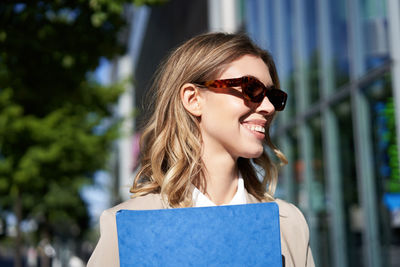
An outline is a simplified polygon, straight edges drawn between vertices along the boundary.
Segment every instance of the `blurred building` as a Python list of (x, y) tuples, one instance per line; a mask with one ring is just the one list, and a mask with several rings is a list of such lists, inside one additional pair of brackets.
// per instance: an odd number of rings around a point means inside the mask
[(274, 129), (277, 142), (291, 163), (283, 169), (280, 190), (281, 196), (296, 204), (304, 211), (310, 227), (311, 243), (317, 266), (397, 266), (400, 262), (399, 203), (395, 204), (400, 192), (400, 182), (397, 133), (400, 125), (399, 110), (399, 61), (398, 50), (400, 46), (399, 1), (359, 0), (303, 0), (259, 1), (253, 0), (245, 2), (246, 30), (259, 45), (271, 51), (275, 58), (282, 83), (282, 88), (287, 91), (290, 99), (286, 110), (279, 117), (278, 126)]
[[(115, 62), (114, 77), (133, 75), (133, 84), (121, 101), (120, 114), (129, 114), (136, 110), (136, 116), (125, 124), (127, 131), (137, 133), (143, 116), (141, 106), (152, 76), (158, 64), (168, 51), (191, 36), (208, 31), (246, 31), (257, 44), (271, 52), (275, 59), (281, 79), (281, 88), (289, 93), (288, 107), (279, 115), (272, 132), (275, 141), (290, 161), (282, 170), (277, 195), (299, 206), (305, 215), (310, 227), (311, 245), (317, 266), (364, 266), (368, 267), (389, 266), (398, 266), (400, 262), (400, 180), (399, 153), (400, 115), (400, 0), (246, 0), (217, 0), (201, 1), (171, 0), (162, 6), (132, 8), (130, 15), (132, 19), (129, 34), (129, 53)], [(128, 135), (119, 143), (115, 159), (117, 180), (115, 198), (124, 199), (128, 197), (128, 187), (132, 181), (132, 170), (137, 154), (137, 136)]]
[(126, 120), (123, 126), (125, 136), (117, 144), (113, 160), (114, 177), (117, 177), (113, 189), (113, 202), (118, 202), (129, 198), (129, 188), (133, 181), (135, 168), (139, 151), (138, 142), (141, 127), (146, 117), (148, 95), (146, 94), (151, 86), (151, 80), (157, 67), (169, 51), (190, 37), (208, 31), (207, 10), (207, 1), (198, 0), (192, 1), (177, 0), (154, 6), (129, 7), (126, 11), (130, 24), (123, 37), (128, 45), (128, 50), (126, 55), (118, 59), (113, 63), (112, 80), (118, 80), (131, 77), (132, 83), (121, 98), (116, 112), (122, 116), (129, 116), (133, 119)]

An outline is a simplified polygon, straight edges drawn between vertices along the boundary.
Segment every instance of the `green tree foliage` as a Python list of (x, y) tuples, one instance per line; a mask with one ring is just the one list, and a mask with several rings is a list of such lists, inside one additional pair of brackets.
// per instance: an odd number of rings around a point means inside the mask
[(0, 199), (0, 212), (14, 212), (19, 222), (26, 219), (35, 219), (44, 233), (78, 237), (88, 225), (88, 213), (80, 195), (80, 190), (83, 185), (91, 183), (95, 172), (105, 166), (111, 143), (118, 135), (118, 122), (112, 118), (112, 108), (122, 91), (122, 85), (102, 86), (93, 81), (91, 74), (97, 67), (101, 57), (111, 59), (125, 50), (120, 35), (126, 24), (122, 15), (125, 4), (135, 2), (139, 4), (156, 4), (164, 1), (138, 0), (57, 0), (51, 1), (28, 0), (24, 1), (1, 1), (0, 6)]

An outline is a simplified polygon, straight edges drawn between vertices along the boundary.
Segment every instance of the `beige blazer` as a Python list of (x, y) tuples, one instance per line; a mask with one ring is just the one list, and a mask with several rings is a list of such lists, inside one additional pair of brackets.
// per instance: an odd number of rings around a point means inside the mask
[[(87, 264), (88, 267), (110, 267), (119, 266), (119, 257), (116, 222), (115, 215), (117, 211), (122, 209), (135, 210), (140, 210), (163, 209), (168, 208), (164, 203), (159, 194), (148, 194), (148, 195), (131, 199), (120, 204), (103, 212), (100, 218), (100, 238), (96, 247)], [(309, 244), (309, 228), (303, 215), (297, 207), (282, 200), (277, 199), (276, 202), (279, 207), (281, 238), (281, 246), (282, 254), (285, 258), (285, 265), (290, 267), (295, 266), (297, 267), (304, 266), (310, 267), (315, 266)], [(247, 198), (247, 203), (258, 203), (259, 201), (253, 196), (246, 192)]]

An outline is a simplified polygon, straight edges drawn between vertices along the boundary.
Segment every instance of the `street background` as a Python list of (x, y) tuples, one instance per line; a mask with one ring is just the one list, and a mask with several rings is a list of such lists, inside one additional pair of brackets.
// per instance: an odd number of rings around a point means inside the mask
[(0, 266), (85, 266), (99, 236), (98, 219), (103, 210), (129, 198), (129, 190), (138, 162), (139, 148), (138, 143), (147, 105), (146, 93), (158, 64), (173, 48), (195, 35), (212, 31), (245, 32), (261, 47), (271, 52), (277, 65), (282, 88), (289, 96), (286, 110), (278, 115), (271, 130), (274, 142), (288, 158), (289, 163), (281, 169), (276, 197), (292, 202), (302, 210), (310, 227), (311, 246), (317, 266), (337, 267), (356, 266), (375, 267), (400, 265), (400, 70), (400, 0), (133, 0), (74, 0), (34, 1), (1, 1), (0, 9)]

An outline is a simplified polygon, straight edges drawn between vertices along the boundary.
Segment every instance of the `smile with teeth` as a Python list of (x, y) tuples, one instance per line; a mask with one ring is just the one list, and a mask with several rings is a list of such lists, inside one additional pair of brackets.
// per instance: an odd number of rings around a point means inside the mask
[(247, 125), (249, 124), (245, 125), (244, 126), (252, 131), (256, 131), (261, 133), (265, 133), (265, 128), (259, 125)]

